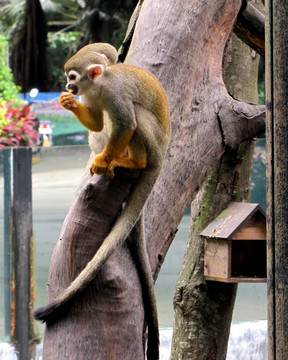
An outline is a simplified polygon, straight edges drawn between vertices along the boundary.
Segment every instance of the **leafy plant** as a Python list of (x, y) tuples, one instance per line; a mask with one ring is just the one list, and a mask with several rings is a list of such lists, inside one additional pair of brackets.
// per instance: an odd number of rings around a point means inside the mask
[(7, 42), (4, 36), (0, 34), (0, 148), (7, 146), (28, 146), (32, 144), (34, 139), (37, 137), (37, 133), (33, 126), (32, 116), (30, 113), (30, 107), (26, 105), (20, 100), (16, 100), (19, 92), (19, 87), (14, 84), (12, 70), (7, 65)]
[(11, 69), (7, 65), (7, 42), (5, 36), (4, 36), (0, 34), (0, 98), (6, 101), (9, 101), (14, 100), (19, 92), (20, 88), (14, 83), (13, 76)]
[(10, 39), (13, 33), (19, 26), (22, 22), (24, 14), (25, 2), (24, 0), (8, 0), (10, 1), (1, 2), (2, 4), (0, 8), (0, 31), (1, 33), (6, 35), (6, 37)]
[(49, 46), (47, 49), (47, 57), (52, 60), (48, 62), (48, 71), (49, 75), (48, 82), (48, 89), (56, 91), (62, 91), (65, 87), (66, 81), (66, 77), (64, 73), (64, 64), (69, 56), (69, 52), (79, 33), (70, 31), (72, 32), (60, 32), (52, 34), (53, 33), (48, 33), (48, 40)]
[[(7, 146), (30, 146), (34, 144), (37, 137), (37, 131), (34, 127), (33, 118), (32, 114), (30, 112), (30, 107), (19, 100), (7, 103), (3, 101), (0, 104), (0, 122), (4, 123), (4, 127), (0, 125), (0, 148)], [(4, 112), (6, 114), (3, 116)]]
[(5, 101), (0, 99), (0, 136), (1, 134), (2, 128), (9, 123), (9, 119), (6, 116), (6, 103)]

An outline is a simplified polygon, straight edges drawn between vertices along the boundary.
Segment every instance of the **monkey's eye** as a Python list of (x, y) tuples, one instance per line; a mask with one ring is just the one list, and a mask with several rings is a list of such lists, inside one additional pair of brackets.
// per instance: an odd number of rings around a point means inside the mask
[(76, 75), (74, 74), (69, 74), (68, 78), (70, 79), (68, 80), (73, 80), (71, 81), (76, 80)]

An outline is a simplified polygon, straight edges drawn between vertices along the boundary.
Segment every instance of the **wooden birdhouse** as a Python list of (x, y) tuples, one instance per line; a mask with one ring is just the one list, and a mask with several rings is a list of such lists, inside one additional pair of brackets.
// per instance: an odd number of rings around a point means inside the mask
[(207, 280), (213, 280), (227, 282), (266, 282), (266, 217), (264, 212), (258, 204), (232, 202), (214, 221), (209, 224), (201, 234), (205, 238), (204, 263), (204, 274)]

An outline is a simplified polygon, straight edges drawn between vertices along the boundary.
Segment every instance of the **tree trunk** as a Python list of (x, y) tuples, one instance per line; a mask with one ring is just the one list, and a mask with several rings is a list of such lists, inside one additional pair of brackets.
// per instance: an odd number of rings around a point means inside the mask
[[(214, 170), (192, 204), (191, 212), (192, 216), (188, 244), (181, 271), (177, 283), (174, 299), (175, 317), (171, 359), (225, 360), (235, 298), (237, 290), (237, 284), (228, 284), (211, 281), (205, 281), (204, 274), (204, 240), (199, 235), (204, 229), (220, 212), (226, 208), (231, 201), (250, 201), (251, 165), (254, 146), (253, 142), (249, 141), (242, 144), (233, 151), (226, 151), (216, 166)], [(235, 98), (256, 103), (258, 99), (257, 89), (259, 56), (233, 34), (226, 48), (225, 57), (225, 82), (229, 91)]]
[[(170, 104), (172, 125), (172, 135), (167, 157), (159, 178), (144, 209), (147, 246), (153, 273), (156, 278), (183, 214), (227, 148), (234, 149), (243, 141), (251, 139), (265, 130), (265, 108), (234, 100), (228, 93), (222, 80), (222, 61), (223, 51), (241, 5), (241, 0), (197, 1), (145, 0), (142, 6), (126, 62), (146, 68), (156, 75), (166, 89)], [(76, 300), (63, 318), (53, 325), (47, 325), (44, 342), (44, 359), (120, 359), (131, 360), (144, 358), (142, 337), (144, 325), (143, 308), (140, 283), (128, 250), (124, 244), (109, 260), (95, 280)], [(53, 299), (79, 273), (97, 249), (114, 222), (137, 174), (119, 171), (114, 181), (96, 175), (91, 179), (84, 177), (63, 226), (60, 237), (54, 251), (50, 267), (48, 297)]]
[(128, 55), (125, 62), (142, 66), (156, 75), (163, 85), (168, 95), (172, 125), (172, 135), (167, 158), (157, 184), (149, 198), (145, 213), (147, 241), (152, 268), (155, 273), (164, 258), (183, 215), (217, 161), (225, 151), (225, 147), (235, 148), (242, 142), (265, 131), (265, 107), (243, 103), (232, 98), (228, 93), (222, 79), (222, 63), (223, 51), (241, 5), (241, 1), (212, 1), (200, 2), (196, 1), (168, 2), (144, 0)]
[[(136, 269), (126, 244), (122, 248), (118, 249), (109, 259), (99, 274), (87, 289), (75, 301), (66, 311), (61, 321), (46, 326), (44, 341), (44, 359), (69, 359), (74, 360), (99, 359), (143, 359), (143, 340), (144, 317), (141, 290)], [(137, 174), (131, 175), (128, 170), (118, 171), (113, 181), (103, 176), (90, 177), (88, 168), (75, 198), (71, 208), (65, 220), (51, 260), (48, 284), (48, 298), (52, 299), (69, 285), (72, 281), (91, 259), (109, 232), (119, 213)]]
[(16, 84), (21, 86), (23, 92), (29, 92), (33, 87), (37, 88), (41, 91), (47, 91), (47, 69), (46, 56), (47, 26), (44, 13), (39, 0), (26, 0), (26, 4), (23, 24), (14, 32), (12, 42), (11, 66), (12, 68)]

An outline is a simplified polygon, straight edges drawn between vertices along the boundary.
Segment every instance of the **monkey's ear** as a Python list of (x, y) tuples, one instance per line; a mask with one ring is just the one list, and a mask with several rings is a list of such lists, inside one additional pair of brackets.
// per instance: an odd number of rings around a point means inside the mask
[(104, 71), (105, 70), (103, 65), (99, 64), (92, 64), (94, 65), (90, 65), (87, 69), (88, 73), (88, 75), (92, 80), (96, 77), (97, 77), (103, 73)]
[(110, 61), (109, 60), (105, 54), (100, 54), (103, 58), (108, 66), (109, 64), (110, 66)]

